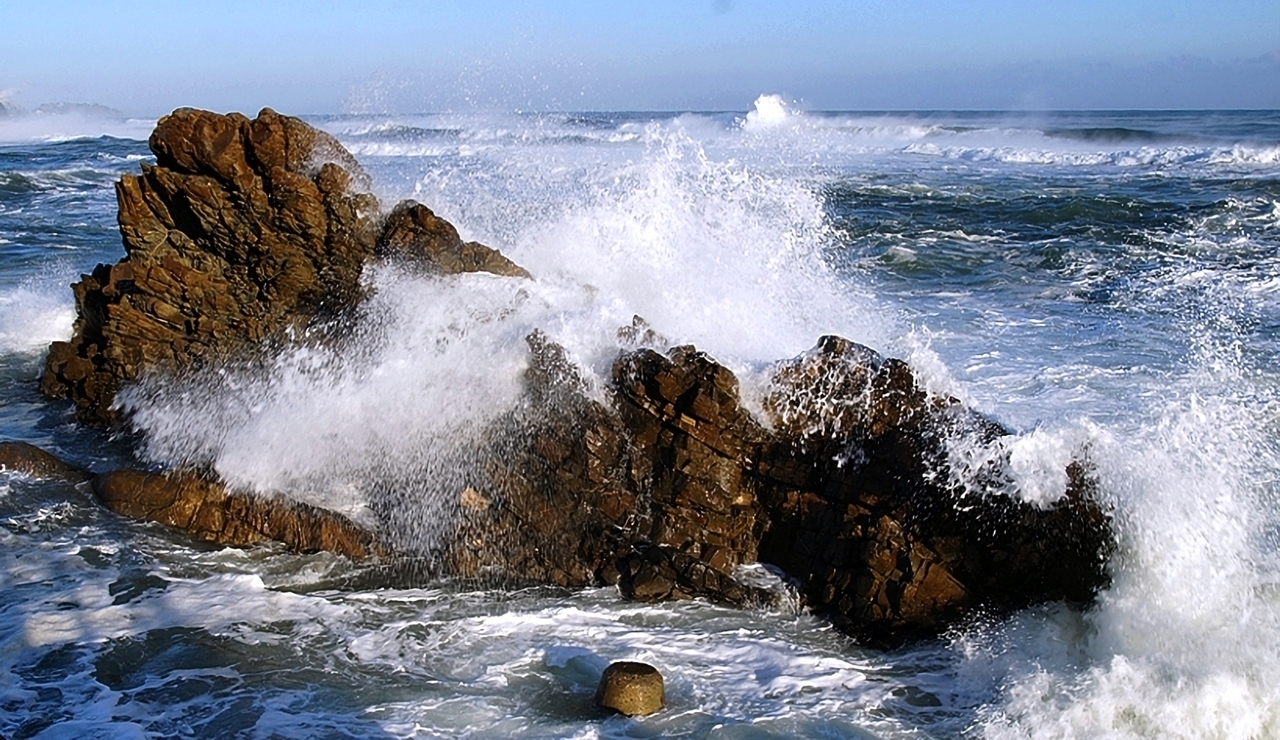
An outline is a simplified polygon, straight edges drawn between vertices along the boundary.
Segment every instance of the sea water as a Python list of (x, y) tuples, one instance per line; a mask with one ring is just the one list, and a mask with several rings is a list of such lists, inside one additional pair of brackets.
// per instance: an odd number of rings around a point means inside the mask
[[(69, 337), (75, 310), (68, 284), (96, 264), (121, 258), (112, 182), (147, 162), (150, 121), (55, 117), (0, 121), (0, 437), (33, 441), (91, 469), (181, 463), (207, 464), (236, 485), (326, 505), (370, 522), (376, 497), (396, 493), (401, 537), (428, 543), (449, 525), (441, 501), (467, 483), (470, 441), (518, 397), (528, 332), (539, 328), (563, 345), (600, 392), (617, 349), (613, 333), (639, 314), (673, 343), (694, 343), (740, 374), (747, 399), (768, 362), (796, 355), (833, 332), (908, 360), (931, 392), (956, 396), (1015, 427), (1008, 466), (1022, 496), (1048, 503), (1061, 494), (1063, 465), (1084, 454), (1093, 462), (1120, 538), (1110, 585), (1087, 610), (1051, 602), (1011, 615), (980, 615), (936, 639), (886, 651), (862, 648), (801, 608), (731, 609), (701, 602), (646, 606), (623, 601), (613, 588), (500, 590), (267, 547), (244, 550), (196, 544), (179, 534), (105, 513), (84, 489), (11, 475), (0, 481), (0, 729), (3, 737), (1280, 737), (1280, 408), (1280, 114), (1274, 112), (812, 113), (768, 94), (740, 112), (358, 115), (309, 116), (308, 121), (336, 135), (369, 171), (382, 204), (413, 197), (531, 271), (532, 283), (477, 275), (440, 279), (388, 264), (365, 272), (374, 296), (352, 320), (353, 344), (288, 350), (252, 367), (220, 367), (180, 382), (145, 382), (124, 395), (141, 431), (125, 439), (82, 428), (34, 388), (48, 342)], [(603, 716), (591, 706), (595, 682), (606, 663), (624, 658), (652, 662), (667, 676), (668, 708), (646, 719)], [(974, 451), (953, 450), (959, 476)]]

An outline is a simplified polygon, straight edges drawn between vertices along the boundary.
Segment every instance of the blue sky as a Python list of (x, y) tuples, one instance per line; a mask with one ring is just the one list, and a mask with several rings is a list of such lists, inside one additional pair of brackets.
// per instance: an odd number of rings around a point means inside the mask
[(743, 110), (761, 93), (779, 93), (814, 109), (1280, 108), (1280, 3), (1275, 0), (1108, 0), (790, 0), (700, 0), (500, 2), (496, 0), (252, 2), (164, 2), (146, 0), (78, 2), (0, 0), (0, 92), (26, 108), (53, 101), (102, 103), (135, 115), (156, 115), (182, 105), (252, 112), (265, 105), (293, 113), (495, 109), (560, 109)]

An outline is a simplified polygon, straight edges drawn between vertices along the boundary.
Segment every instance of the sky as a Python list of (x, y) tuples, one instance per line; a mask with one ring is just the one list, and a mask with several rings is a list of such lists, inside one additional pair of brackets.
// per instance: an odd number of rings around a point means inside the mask
[(182, 105), (253, 113), (265, 105), (292, 114), (485, 110), (746, 110), (760, 93), (777, 93), (810, 110), (982, 109), (986, 110), (1280, 108), (1280, 3), (1276, 0), (829, 0), (546, 0), (542, 2), (363, 0), (164, 2), (157, 0), (0, 0), (0, 99), (28, 109), (50, 102), (98, 103), (137, 116), (156, 116)]

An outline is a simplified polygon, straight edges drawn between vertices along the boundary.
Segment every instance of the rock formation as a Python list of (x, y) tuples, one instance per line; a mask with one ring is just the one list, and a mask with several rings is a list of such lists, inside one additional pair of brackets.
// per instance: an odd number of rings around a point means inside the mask
[(282, 543), (291, 550), (302, 552), (330, 551), (356, 559), (389, 555), (388, 551), (372, 533), (338, 514), (304, 504), (229, 491), (220, 483), (185, 473), (165, 474), (126, 470), (115, 470), (96, 476), (92, 483), (93, 492), (105, 507), (124, 516), (158, 522), (182, 530), (198, 540), (241, 547), (273, 541)]
[(46, 480), (77, 484), (88, 481), (96, 499), (111, 511), (133, 518), (161, 523), (183, 531), (200, 541), (235, 546), (247, 546), (276, 541), (295, 551), (304, 553), (330, 551), (359, 560), (375, 557), (389, 557), (392, 551), (372, 532), (337, 513), (293, 501), (231, 491), (219, 482), (190, 473), (152, 473), (123, 469), (95, 475), (27, 442), (0, 441), (0, 470)]
[(945, 444), (965, 436), (982, 445), (1010, 432), (951, 399), (927, 397), (906, 364), (837, 337), (825, 337), (813, 351), (777, 366), (765, 405), (774, 433), (757, 457), (762, 504), (771, 522), (759, 545), (761, 560), (776, 565), (801, 582), (806, 604), (833, 617), (838, 626), (861, 636), (878, 639), (936, 631), (974, 607), (1017, 608), (1040, 600), (1063, 599), (1086, 603), (1107, 581), (1106, 560), (1111, 548), (1110, 524), (1080, 463), (1067, 470), (1069, 483), (1063, 498), (1044, 510), (1000, 490), (1001, 479), (955, 481), (948, 466)]
[[(1053, 505), (1039, 508), (1012, 495), (998, 464), (963, 479), (949, 467), (948, 446), (958, 439), (991, 446), (1010, 432), (952, 399), (928, 396), (907, 365), (838, 337), (823, 337), (814, 350), (774, 366), (759, 418), (745, 409), (735, 374), (692, 346), (672, 347), (639, 319), (619, 332), (619, 354), (602, 394), (594, 392), (563, 349), (538, 331), (531, 335), (523, 401), (489, 428), (474, 483), (457, 492), (455, 532), (424, 553), (414, 541), (395, 541), (401, 551), (428, 558), (435, 570), (456, 575), (569, 586), (616, 583), (627, 597), (644, 600), (703, 597), (740, 605), (767, 600), (768, 594), (737, 581), (735, 567), (759, 561), (776, 565), (799, 583), (804, 601), (852, 634), (874, 642), (932, 633), (978, 608), (1011, 609), (1049, 598), (1086, 602), (1107, 580), (1106, 561), (1112, 548), (1110, 521), (1081, 462), (1069, 467), (1067, 493)], [(370, 259), (403, 259), (436, 273), (485, 271), (517, 279), (530, 275), (495, 250), (462, 239), (455, 228), (418, 203), (401, 202), (379, 227), (365, 174), (335, 140), (300, 121), (265, 109), (256, 120), (181, 109), (161, 120), (149, 143), (158, 161), (117, 187), (126, 258), (114, 266), (101, 265), (74, 286), (78, 313), (73, 340), (52, 345), (41, 387), (49, 396), (72, 398), (80, 418), (93, 424), (117, 421), (111, 402), (120, 387), (147, 372), (179, 373), (212, 361), (244, 356), (354, 308), (362, 298), (359, 272)], [(389, 552), (368, 533), (338, 516), (282, 500), (229, 493), (220, 483), (180, 471), (166, 475), (119, 471), (93, 480), (98, 497), (114, 511), (183, 528), (202, 540), (245, 545), (273, 538), (300, 550), (330, 549), (356, 557)], [(389, 518), (384, 528), (403, 538)]]
[(987, 444), (1010, 432), (950, 399), (930, 397), (919, 387), (908, 365), (837, 337), (825, 337), (813, 351), (776, 365), (765, 401), (768, 429), (743, 408), (735, 375), (692, 347), (676, 347), (664, 355), (646, 347), (622, 353), (615, 365), (608, 403), (588, 399), (584, 383), (555, 344), (533, 335), (525, 407), (503, 425), (480, 510), (465, 510), (450, 569), (574, 586), (616, 582), (626, 597), (651, 601), (697, 597), (738, 604), (767, 601), (770, 596), (734, 580), (735, 566), (758, 561), (778, 566), (800, 584), (804, 602), (850, 633), (877, 643), (935, 632), (976, 608), (1010, 609), (1051, 598), (1085, 602), (1107, 581), (1106, 560), (1112, 546), (1109, 523), (1080, 464), (1068, 470), (1070, 485), (1063, 499), (1044, 510), (1006, 494), (998, 478), (952, 481), (945, 445), (963, 434)]
[(47, 396), (74, 400), (79, 420), (102, 426), (119, 420), (112, 406), (117, 389), (145, 372), (181, 372), (215, 359), (232, 356), (350, 309), (361, 297), (360, 273), (377, 249), (416, 256), (444, 273), (488, 269), (503, 274), (528, 274), (492, 249), (460, 240), (455, 229), (423, 207), (406, 201), (392, 215), (387, 233), (378, 238), (378, 202), (368, 191), (370, 181), (358, 163), (334, 138), (300, 120), (264, 109), (256, 119), (182, 108), (160, 120), (148, 142), (157, 164), (143, 166), (142, 176), (123, 176), (117, 187), (118, 219), (127, 257), (114, 265), (100, 265), (73, 286), (78, 311), (72, 340), (52, 344), (40, 388)]

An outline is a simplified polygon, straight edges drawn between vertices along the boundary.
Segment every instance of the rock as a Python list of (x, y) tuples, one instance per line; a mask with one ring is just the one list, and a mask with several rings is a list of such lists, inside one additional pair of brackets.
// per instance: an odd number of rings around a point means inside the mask
[(18, 473), (42, 479), (79, 483), (89, 479), (93, 475), (88, 471), (67, 463), (49, 452), (28, 443), (16, 441), (0, 442), (0, 470)]
[(453, 225), (435, 215), (428, 207), (411, 200), (406, 200), (397, 205), (388, 216), (377, 241), (379, 255), (397, 257), (421, 264), (440, 274), (453, 274), (473, 272), (486, 272), (501, 276), (531, 278), (529, 273), (496, 250), (476, 242), (464, 242)]
[(471, 498), (493, 504), (468, 507), (450, 570), (570, 586), (616, 582), (624, 596), (644, 601), (701, 598), (731, 604), (768, 603), (773, 597), (736, 581), (734, 567), (758, 561), (775, 565), (799, 582), (804, 602), (862, 640), (882, 643), (935, 633), (977, 609), (1011, 609), (1051, 598), (1086, 602), (1107, 582), (1106, 561), (1113, 546), (1109, 521), (1080, 463), (1067, 470), (1071, 484), (1063, 500), (1042, 509), (1007, 494), (995, 476), (960, 481), (951, 474), (946, 444), (961, 437), (990, 445), (1010, 432), (952, 399), (930, 397), (919, 387), (908, 365), (837, 337), (824, 337), (813, 351), (776, 365), (763, 404), (767, 428), (744, 409), (733, 373), (693, 347), (676, 347), (664, 355), (647, 348), (624, 351), (614, 365), (611, 392), (603, 402), (588, 396), (585, 382), (560, 347), (537, 333), (531, 337), (525, 403), (491, 435), (502, 442), (486, 453), (492, 474)]
[(777, 366), (764, 406), (775, 432), (758, 459), (763, 507), (770, 524), (760, 543), (760, 560), (776, 565), (801, 582), (805, 601), (845, 630), (872, 642), (936, 632), (976, 608), (1015, 609), (1037, 601), (1065, 599), (1086, 603), (1107, 581), (1106, 561), (1113, 547), (1109, 518), (1097, 501), (1082, 465), (1068, 469), (1071, 483), (1065, 498), (1042, 510), (978, 479), (964, 484), (952, 479), (946, 444), (966, 434), (977, 444), (990, 443), (1009, 432), (951, 399), (927, 397), (906, 365), (837, 337), (824, 337), (813, 351)]
[(611, 664), (605, 669), (599, 683), (595, 700), (599, 707), (613, 710), (628, 716), (636, 716), (652, 714), (665, 707), (665, 690), (662, 675), (655, 667), (644, 663), (628, 661), (619, 661)]
[(157, 164), (143, 166), (142, 176), (124, 176), (117, 185), (118, 219), (127, 257), (114, 265), (100, 265), (73, 286), (78, 313), (72, 340), (52, 343), (40, 387), (47, 396), (74, 400), (78, 420), (100, 426), (120, 421), (113, 401), (119, 389), (145, 372), (179, 373), (217, 359), (242, 357), (269, 339), (277, 339), (348, 311), (363, 297), (360, 272), (375, 253), (420, 262), (443, 274), (481, 271), (527, 278), (528, 273), (495, 250), (474, 242), (463, 242), (453, 226), (413, 200), (401, 203), (387, 218), (381, 235), (377, 229), (378, 201), (368, 192), (371, 182), (356, 160), (331, 136), (299, 120), (264, 109), (256, 119), (181, 108), (159, 120), (149, 142)]
[(650, 515), (639, 533), (648, 543), (671, 546), (728, 575), (737, 565), (754, 562), (763, 523), (759, 518), (754, 482), (749, 479), (748, 465), (766, 433), (740, 404), (737, 377), (694, 347), (675, 347), (665, 356), (646, 348), (624, 353), (612, 368), (616, 405), (631, 438), (631, 474), (638, 489), (646, 494)]
[(472, 506), (463, 501), (456, 540), (446, 554), (445, 569), (468, 577), (484, 572), (491, 579), (517, 583), (543, 583), (565, 586), (582, 586), (616, 582), (618, 560), (631, 549), (635, 518), (642, 507), (629, 483), (626, 430), (616, 412), (588, 395), (586, 382), (561, 347), (537, 331), (527, 338), (530, 354), (522, 403), (512, 412), (496, 422), (488, 435), (489, 447), (479, 455), (485, 462), (484, 479), (476, 482), (478, 497), (464, 494), (469, 501), (486, 500), (488, 505)]
[(339, 514), (283, 499), (270, 499), (229, 491), (222, 484), (185, 473), (164, 474), (127, 470), (117, 470), (98, 475), (92, 484), (95, 495), (108, 509), (128, 517), (156, 522), (180, 529), (198, 540), (232, 546), (249, 546), (270, 541), (277, 541), (298, 552), (330, 551), (356, 559), (390, 555), (373, 534)]
[(618, 587), (623, 597), (642, 602), (657, 602), (703, 598), (719, 603), (740, 606), (763, 606), (776, 604), (777, 596), (766, 590), (746, 585), (705, 562), (667, 545), (640, 547), (621, 560), (619, 567)]
[(149, 143), (157, 164), (143, 166), (142, 176), (124, 176), (117, 186), (118, 218), (127, 256), (115, 265), (100, 265), (73, 286), (78, 314), (72, 340), (52, 344), (40, 388), (48, 397), (73, 399), (79, 420), (100, 425), (119, 419), (112, 403), (119, 388), (144, 372), (179, 372), (235, 353), (352, 305), (360, 294), (359, 275), (374, 249), (376, 200), (365, 192), (370, 182), (355, 160), (332, 137), (296, 119), (264, 109), (256, 119), (181, 108), (159, 121)]

